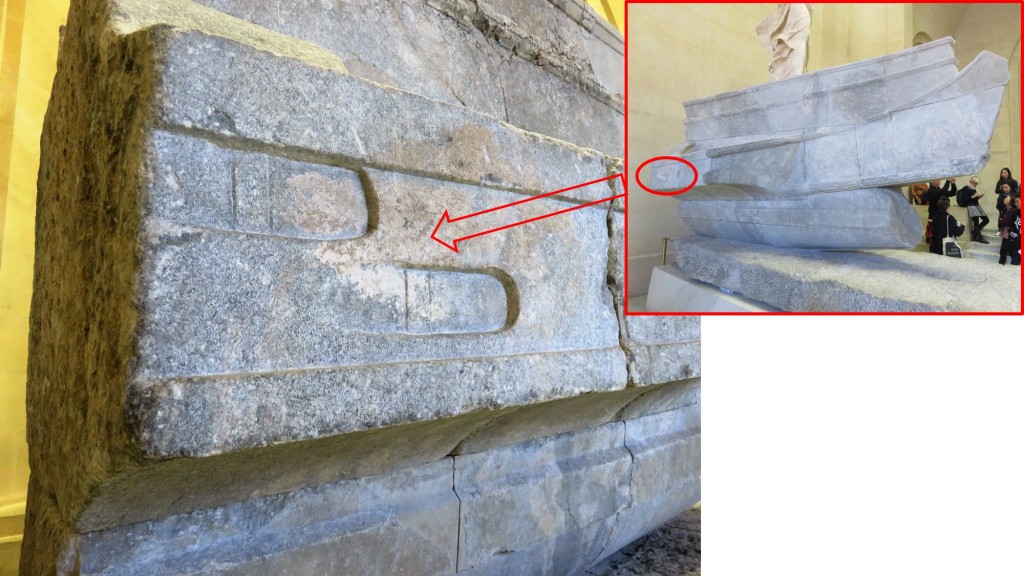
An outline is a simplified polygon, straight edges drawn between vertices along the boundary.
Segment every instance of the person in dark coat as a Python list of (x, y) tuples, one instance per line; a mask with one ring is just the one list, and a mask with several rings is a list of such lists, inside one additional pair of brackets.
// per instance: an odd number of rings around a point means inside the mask
[(1020, 265), (1021, 251), (1021, 213), (1020, 208), (1021, 202), (1019, 196), (1013, 197), (1008, 195), (1007, 206), (1002, 215), (999, 222), (1003, 238), (1000, 249), (999, 264), (1005, 265), (1008, 255), (1012, 265)]
[(965, 226), (956, 221), (947, 211), (950, 204), (949, 199), (945, 197), (941, 197), (936, 202), (936, 211), (932, 218), (932, 238), (930, 242), (930, 252), (941, 255), (943, 255), (943, 239), (947, 236), (960, 237), (965, 231)]
[[(998, 213), (997, 223), (1002, 217), (1003, 213), (1008, 206), (1012, 206), (1012, 200), (1008, 202), (1006, 198), (1012, 198), (1015, 194), (1014, 193), (1011, 185), (1007, 183), (1003, 183), (998, 190), (998, 194), (996, 202), (996, 206)], [(1019, 192), (1015, 196), (1019, 196)]]
[(972, 220), (973, 224), (971, 235), (973, 241), (985, 244), (990, 243), (982, 236), (981, 231), (990, 221), (987, 215), (982, 209), (979, 204), (979, 200), (984, 196), (984, 193), (978, 192), (977, 187), (980, 180), (976, 177), (972, 177), (969, 182), (969, 185), (960, 189), (958, 199), (958, 203), (961, 198), (965, 199), (968, 215)]
[(996, 184), (995, 189), (996, 194), (999, 194), (1002, 190), (1002, 184), (1009, 184), (1011, 191), (1012, 192), (1019, 196), (1020, 190), (1018, 181), (1013, 178), (1010, 170), (1008, 167), (1004, 167), (1000, 173), (1000, 177)]
[(933, 180), (929, 182), (929, 187), (923, 196), (928, 206), (928, 215), (930, 221), (937, 210), (936, 206), (937, 202), (940, 198), (946, 198), (955, 196), (957, 190), (955, 178), (947, 179), (941, 190), (939, 187), (939, 180)]

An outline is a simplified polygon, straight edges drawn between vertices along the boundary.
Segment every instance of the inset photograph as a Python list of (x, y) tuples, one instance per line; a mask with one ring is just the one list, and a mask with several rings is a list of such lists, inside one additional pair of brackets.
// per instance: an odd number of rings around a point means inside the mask
[(627, 313), (1021, 313), (1020, 234), (1020, 4), (651, 4), (630, 2), (627, 7), (627, 158), (630, 189), (627, 201)]

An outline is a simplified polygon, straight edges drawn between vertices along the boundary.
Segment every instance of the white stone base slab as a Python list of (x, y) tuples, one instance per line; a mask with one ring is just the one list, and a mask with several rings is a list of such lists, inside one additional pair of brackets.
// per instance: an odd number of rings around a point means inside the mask
[(929, 253), (902, 251), (825, 251), (798, 249), (786, 249), (711, 238), (689, 237), (676, 240), (677, 266), (689, 277), (733, 291), (787, 311), (842, 312), (1021, 312), (1021, 277), (1019, 267), (999, 266), (973, 259), (956, 259)]
[(691, 313), (714, 312), (766, 312), (779, 310), (766, 304), (738, 295), (725, 292), (713, 285), (688, 278), (676, 265), (667, 265), (654, 268), (648, 293), (646, 312), (670, 312)]

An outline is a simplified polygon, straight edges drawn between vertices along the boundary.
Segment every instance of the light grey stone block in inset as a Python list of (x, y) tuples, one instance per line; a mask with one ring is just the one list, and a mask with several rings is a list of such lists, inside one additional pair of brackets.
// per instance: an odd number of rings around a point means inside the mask
[(653, 269), (645, 307), (649, 312), (672, 313), (736, 312), (774, 312), (779, 310), (765, 304), (723, 290), (716, 286), (687, 277), (673, 263), (665, 266), (658, 266)]
[(766, 198), (745, 187), (707, 186), (686, 195), (677, 207), (679, 216), (695, 234), (780, 247), (835, 249), (856, 246), (866, 249), (911, 248), (919, 243), (921, 236), (920, 218), (899, 190), (894, 188), (863, 189), (788, 198)]
[(81, 541), (82, 575), (217, 574), (453, 574), (456, 567), (457, 536), (459, 529), (459, 502), (452, 489), (452, 459), (369, 477), (320, 486), (201, 511), (87, 533)]
[[(680, 215), (696, 234), (776, 246), (833, 249), (909, 248), (917, 243), (919, 232), (906, 203), (888, 188), (939, 178), (976, 173), (989, 160), (989, 145), (1009, 75), (1006, 59), (985, 51), (958, 73), (950, 37), (901, 52), (686, 103), (688, 141), (681, 156), (697, 167), (696, 185), (680, 205)], [(692, 182), (693, 170), (676, 161), (652, 165), (651, 183), (655, 189), (677, 190)], [(820, 221), (821, 214), (830, 214), (829, 201), (859, 206), (826, 225)], [(965, 129), (955, 138), (949, 138), (935, 122), (935, 117)]]
[(951, 258), (929, 253), (898, 251), (853, 251), (837, 252), (778, 248), (716, 239), (693, 237), (676, 240), (677, 266), (687, 276), (727, 289), (787, 311), (907, 312), (950, 311), (1020, 311), (1020, 274), (1005, 274), (1003, 268), (981, 261)]
[(623, 443), (624, 424), (614, 423), (567, 434), (551, 439), (501, 448), (482, 453), (457, 456), (455, 460), (455, 486), (461, 502), (459, 561), (459, 571), (484, 567), (500, 555), (522, 555), (545, 541), (573, 531), (580, 530), (613, 516), (630, 503), (629, 485), (632, 460)]

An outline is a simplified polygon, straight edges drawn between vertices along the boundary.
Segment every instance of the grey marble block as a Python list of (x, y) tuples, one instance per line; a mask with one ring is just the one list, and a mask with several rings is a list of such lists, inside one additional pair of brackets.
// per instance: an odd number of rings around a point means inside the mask
[(1003, 267), (979, 260), (951, 258), (926, 252), (888, 251), (828, 251), (787, 249), (709, 238), (692, 237), (676, 240), (676, 265), (686, 275), (787, 311), (880, 312), (944, 312), (963, 311), (1020, 312), (1020, 274)]

